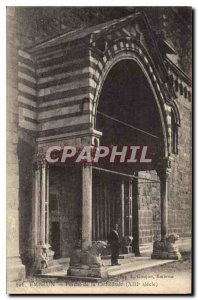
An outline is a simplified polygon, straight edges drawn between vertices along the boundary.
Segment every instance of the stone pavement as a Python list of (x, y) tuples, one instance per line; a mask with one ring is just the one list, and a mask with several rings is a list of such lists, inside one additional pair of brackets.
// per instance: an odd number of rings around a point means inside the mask
[[(153, 267), (173, 262), (175, 260), (166, 260), (152, 259), (149, 257), (132, 257), (130, 258), (120, 259), (119, 262), (122, 265), (116, 266), (111, 266), (111, 262), (107, 259), (103, 260), (103, 262), (104, 266), (108, 269), (109, 277), (117, 276), (122, 274), (129, 273), (135, 271)], [(67, 270), (69, 266), (69, 262), (65, 264), (65, 268), (64, 270), (51, 273), (47, 273), (43, 275), (39, 275), (39, 277), (46, 278), (67, 278)]]
[[(7, 293), (18, 294), (189, 294), (191, 291), (191, 263), (189, 258), (183, 260), (167, 263), (164, 261), (159, 261), (155, 263), (155, 266), (151, 266), (142, 258), (138, 258), (134, 263), (134, 271), (127, 273), (110, 277), (99, 282), (94, 282), (72, 281), (65, 277), (59, 278), (40, 278), (32, 277), (20, 282), (13, 282), (7, 285)], [(142, 266), (142, 269), (137, 270)], [(127, 267), (128, 263), (124, 266)], [(159, 263), (163, 263), (163, 266)]]

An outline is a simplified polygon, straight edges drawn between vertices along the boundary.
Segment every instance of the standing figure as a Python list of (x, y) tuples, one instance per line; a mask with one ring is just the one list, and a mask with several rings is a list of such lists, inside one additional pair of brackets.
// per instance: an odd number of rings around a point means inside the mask
[(119, 251), (120, 244), (119, 241), (118, 228), (118, 224), (116, 224), (112, 226), (112, 229), (109, 235), (108, 239), (109, 245), (110, 243), (111, 255), (111, 264), (112, 266), (117, 265), (121, 265), (118, 263)]

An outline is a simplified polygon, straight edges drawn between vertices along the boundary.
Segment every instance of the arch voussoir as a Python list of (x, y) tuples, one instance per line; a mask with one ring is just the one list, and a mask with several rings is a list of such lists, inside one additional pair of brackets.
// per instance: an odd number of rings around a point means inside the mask
[(169, 107), (167, 96), (164, 90), (163, 91), (162, 81), (159, 75), (151, 58), (144, 47), (140, 43), (139, 41), (132, 40), (128, 38), (123, 39), (119, 39), (112, 42), (107, 46), (103, 54), (100, 58), (98, 56), (97, 64), (95, 64), (95, 68), (97, 69), (98, 75), (95, 79), (96, 85), (94, 93), (93, 106), (92, 127), (95, 128), (96, 122), (97, 108), (99, 100), (99, 96), (103, 85), (106, 78), (109, 72), (113, 67), (116, 63), (122, 60), (134, 60), (140, 67), (146, 76), (153, 93), (158, 106), (159, 111), (163, 129), (164, 137), (164, 142), (165, 148), (164, 155), (166, 156), (170, 154), (171, 136), (171, 122), (168, 105)]

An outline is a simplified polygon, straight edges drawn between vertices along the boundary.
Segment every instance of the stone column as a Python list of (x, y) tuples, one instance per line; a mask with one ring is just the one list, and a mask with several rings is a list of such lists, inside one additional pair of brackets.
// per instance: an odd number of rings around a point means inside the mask
[(129, 236), (132, 236), (132, 182), (133, 181), (129, 180)]
[(46, 226), (45, 213), (46, 209), (45, 205), (46, 201), (46, 164), (44, 161), (42, 164), (42, 169), (41, 167), (42, 172), (41, 181), (41, 218), (40, 223), (41, 237), (41, 241), (40, 239), (41, 244), (45, 245), (46, 243)]
[(125, 227), (125, 221), (124, 214), (125, 216), (124, 206), (125, 202), (124, 204), (124, 181), (122, 181), (121, 186), (121, 233), (123, 238), (125, 235), (125, 229), (124, 231)]
[(33, 176), (33, 188), (32, 207), (32, 234), (33, 242), (34, 256), (36, 255), (36, 246), (39, 244), (40, 240), (40, 228), (39, 224), (40, 220), (40, 209), (41, 184), (40, 186), (41, 180), (41, 169), (40, 171), (41, 166), (39, 162), (36, 161), (34, 165)]
[(157, 172), (160, 179), (160, 186), (161, 204), (161, 240), (164, 241), (167, 235), (168, 231), (168, 178), (170, 173), (170, 169), (163, 169), (165, 170), (160, 170)]
[(45, 204), (46, 208), (46, 221), (45, 219), (46, 227), (46, 241), (45, 241), (48, 246), (49, 244), (49, 165), (47, 165), (46, 176), (46, 200)]
[(33, 209), (33, 229), (34, 235), (33, 240), (35, 252), (34, 263), (35, 263), (34, 268), (35, 272), (41, 271), (41, 251), (44, 246), (47, 250), (49, 263), (53, 258), (54, 252), (49, 248), (51, 247), (48, 242), (49, 240), (49, 182), (49, 166), (45, 160), (40, 160), (42, 161), (37, 161), (35, 165), (36, 165), (34, 173), (34, 186)]
[(152, 258), (165, 259), (180, 259), (181, 256), (176, 246), (175, 247), (175, 242), (179, 237), (178, 235), (174, 234), (167, 236), (168, 232), (168, 179), (171, 169), (171, 159), (169, 158), (165, 160), (164, 160), (157, 171), (160, 181), (161, 203), (161, 240), (159, 241), (155, 241), (153, 245), (153, 252), (151, 256)]
[(88, 165), (83, 165), (82, 170), (82, 248), (83, 250), (88, 248), (88, 247), (92, 245), (92, 166)]
[[(101, 241), (97, 241), (96, 243), (92, 242), (92, 179), (92, 163), (84, 160), (82, 167), (82, 249), (80, 250), (73, 251), (70, 258), (70, 265), (67, 271), (67, 276), (72, 278), (76, 277), (82, 280), (82, 277), (87, 278), (87, 277), (94, 278), (103, 278), (108, 276), (108, 272), (107, 268), (103, 266), (101, 258), (102, 251), (106, 248), (106, 243)], [(92, 147), (92, 145), (99, 145), (98, 141), (94, 140), (102, 134), (90, 128), (90, 134), (82, 138), (82, 143), (83, 145)], [(98, 214), (100, 208), (97, 202), (96, 204), (96, 214)], [(99, 223), (99, 220), (97, 216), (96, 222)], [(96, 236), (98, 239), (98, 231)]]

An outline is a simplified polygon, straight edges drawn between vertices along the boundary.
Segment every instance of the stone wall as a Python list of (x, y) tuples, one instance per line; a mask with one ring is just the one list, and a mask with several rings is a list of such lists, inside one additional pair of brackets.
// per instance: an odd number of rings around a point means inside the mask
[(14, 10), (8, 8), (7, 23), (7, 28), (9, 28), (9, 32), (7, 34), (7, 100), (7, 137), (7, 154), (6, 158), (7, 168), (6, 167), (7, 175), (7, 202), (6, 200), (7, 208), (6, 212), (7, 214), (7, 275), (8, 280), (12, 280), (23, 279), (25, 276), (25, 267), (21, 264), (19, 248), (19, 178), (18, 149), (18, 108), (17, 97), (18, 93), (17, 78), (17, 43), (15, 43), (15, 29)]
[(19, 244), (22, 261), (26, 266), (31, 265), (32, 251), (32, 203), (33, 181), (33, 157), (35, 150), (34, 143), (31, 144), (25, 141), (25, 136), (21, 132), (18, 144), (19, 173)]
[(81, 168), (76, 167), (76, 166), (54, 167), (50, 167), (50, 192), (49, 196), (50, 216), (50, 229), (49, 242), (53, 244), (52, 230), (53, 222), (58, 222), (60, 227), (60, 257), (69, 257), (74, 249), (75, 249), (80, 245), (81, 233), (81, 220), (82, 208), (81, 203), (82, 199), (81, 184)]
[[(178, 95), (177, 105), (178, 104), (181, 116), (181, 125), (178, 136), (179, 152), (177, 155), (173, 155), (174, 159), (172, 165), (172, 170), (169, 179), (168, 202), (168, 233), (176, 233), (183, 237), (187, 237), (191, 236), (192, 219), (191, 214), (192, 216), (192, 115), (191, 104), (188, 99), (186, 99), (180, 95)], [(156, 183), (142, 183), (140, 179), (138, 182), (139, 217), (140, 243), (146, 243), (155, 239), (160, 237), (160, 184)], [(139, 172), (140, 177), (150, 178), (160, 180), (156, 174), (154, 177), (153, 172)]]
[(139, 240), (140, 244), (150, 243), (157, 238), (160, 237), (160, 224), (161, 220), (160, 201), (160, 184), (157, 182), (149, 182), (145, 179), (159, 180), (159, 179), (155, 171), (150, 171), (144, 172), (142, 171), (138, 173), (140, 178), (144, 178), (138, 180), (138, 201), (139, 211), (138, 209), (139, 217)]
[(179, 129), (178, 141), (179, 143), (179, 151), (178, 155), (175, 155), (169, 182), (169, 231), (170, 233), (174, 232), (177, 233), (181, 236), (191, 236), (192, 217), (191, 219), (192, 209), (192, 115), (191, 104), (188, 99), (186, 99), (180, 95), (178, 98), (178, 103), (181, 116), (181, 126)]
[[(168, 233), (176, 233), (183, 237), (187, 237), (191, 236), (192, 220), (192, 111), (190, 98), (183, 97), (178, 90), (177, 95), (177, 103), (179, 108), (181, 120), (181, 126), (178, 132), (178, 154), (173, 154), (172, 170), (168, 180), (169, 184), (168, 193)], [(140, 243), (145, 243), (151, 240), (151, 235), (155, 239), (160, 237), (160, 184), (156, 183), (140, 183), (144, 181), (139, 180), (138, 185), (139, 217)], [(152, 172), (139, 172), (140, 177), (150, 178), (159, 180), (158, 176)], [(145, 229), (145, 224), (148, 224), (149, 228)]]

